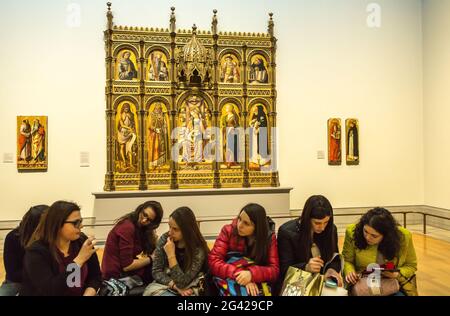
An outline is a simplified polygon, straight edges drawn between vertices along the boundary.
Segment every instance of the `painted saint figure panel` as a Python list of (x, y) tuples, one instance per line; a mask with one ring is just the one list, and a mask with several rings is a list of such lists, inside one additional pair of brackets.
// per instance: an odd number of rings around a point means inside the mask
[(341, 165), (341, 119), (337, 118), (330, 118), (327, 125), (328, 127), (328, 165)]
[(250, 114), (250, 120), (249, 124), (250, 138), (249, 168), (251, 170), (260, 170), (261, 167), (270, 163), (269, 152), (269, 137), (268, 128), (269, 126), (268, 121), (267, 110), (263, 104), (257, 104), (252, 107)]
[(117, 172), (124, 173), (133, 173), (138, 171), (138, 146), (137, 142), (138, 120), (135, 105), (127, 101), (123, 101), (117, 108), (117, 112), (115, 121), (116, 131), (116, 144), (115, 167)]
[(211, 142), (211, 133), (208, 133), (208, 128), (210, 128), (212, 115), (205, 100), (196, 94), (189, 96), (180, 109), (178, 120), (178, 143), (181, 150), (178, 159), (179, 162), (192, 163), (200, 163), (205, 162), (209, 163), (213, 160), (212, 152), (208, 155), (204, 148)]
[(221, 59), (220, 66), (220, 82), (223, 83), (239, 83), (240, 81), (240, 64), (238, 58), (233, 54), (227, 54)]
[(168, 165), (169, 161), (169, 150), (170, 146), (169, 139), (169, 120), (167, 108), (163, 102), (155, 102), (150, 105), (147, 125), (148, 135), (147, 139), (148, 143), (148, 167), (150, 171), (156, 168)]
[(359, 153), (359, 123), (357, 119), (347, 119), (346, 122), (346, 165), (359, 165), (360, 156)]
[(223, 106), (221, 113), (220, 122), (220, 126), (222, 133), (222, 158), (224, 163), (222, 166), (226, 168), (230, 168), (233, 166), (238, 166), (241, 158), (240, 152), (241, 144), (243, 144), (239, 131), (240, 123), (240, 112), (238, 108), (234, 103), (228, 103)]
[(150, 54), (147, 65), (147, 81), (169, 81), (169, 74), (167, 58), (166, 54), (159, 50), (153, 50)]
[(136, 57), (134, 53), (130, 50), (121, 50), (118, 54), (116, 65), (115, 70), (116, 68), (116, 72), (115, 79), (118, 80), (137, 80), (138, 76), (138, 71)]
[(19, 170), (46, 170), (48, 165), (47, 136), (47, 116), (18, 116), (17, 119), (17, 166)]
[(257, 54), (251, 57), (249, 76), (249, 83), (268, 83), (269, 78), (268, 77), (268, 64), (266, 58), (259, 54)]

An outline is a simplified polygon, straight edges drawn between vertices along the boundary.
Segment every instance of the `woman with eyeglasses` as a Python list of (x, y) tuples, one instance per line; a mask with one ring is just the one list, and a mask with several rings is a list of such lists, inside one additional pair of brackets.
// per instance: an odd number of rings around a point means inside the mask
[(23, 264), (23, 281), (19, 294), (26, 296), (95, 296), (101, 284), (101, 273), (95, 246), (96, 242), (94, 237), (88, 237), (81, 233), (82, 223), (80, 208), (77, 204), (63, 201), (57, 201), (51, 205), (47, 212), (42, 215), (38, 226), (27, 246)]
[(102, 262), (102, 273), (105, 280), (112, 278), (118, 279), (127, 276), (138, 275), (145, 284), (151, 283), (152, 279), (151, 271), (152, 255), (155, 248), (157, 238), (155, 230), (158, 228), (163, 216), (163, 209), (160, 203), (156, 201), (147, 201), (137, 207), (134, 211), (123, 216), (117, 220), (115, 225), (108, 235), (105, 246)]
[(6, 273), (5, 280), (0, 288), (0, 296), (15, 296), (19, 291), (22, 280), (22, 276), (23, 260), (25, 252), (25, 248), (40, 221), (41, 216), (49, 207), (46, 205), (38, 205), (30, 208), (23, 217), (18, 227), (8, 233), (5, 238), (3, 260), (4, 258), (4, 265)]

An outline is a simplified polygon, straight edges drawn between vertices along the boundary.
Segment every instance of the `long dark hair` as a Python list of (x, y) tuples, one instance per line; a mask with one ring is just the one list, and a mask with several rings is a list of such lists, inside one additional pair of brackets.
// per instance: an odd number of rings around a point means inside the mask
[(41, 215), (50, 207), (47, 205), (37, 205), (31, 207), (24, 215), (17, 229), (17, 232), (21, 246), (25, 248), (37, 227), (40, 221)]
[[(269, 226), (267, 217), (265, 209), (260, 204), (250, 203), (243, 207), (239, 213), (239, 217), (243, 210), (248, 215), (250, 219), (253, 223), (255, 227), (254, 235), (255, 239), (255, 243), (252, 248), (251, 256), (254, 257), (255, 263), (259, 265), (263, 265), (267, 264), (268, 260), (268, 255), (269, 247), (271, 243), (272, 234), (269, 234)], [(238, 231), (236, 226), (234, 233), (239, 237)]]
[(39, 224), (30, 240), (26, 246), (30, 246), (34, 241), (41, 241), (48, 245), (51, 254), (54, 259), (58, 262), (60, 262), (60, 258), (58, 254), (57, 243), (59, 237), (59, 233), (62, 227), (69, 216), (75, 211), (80, 211), (80, 207), (76, 203), (64, 201), (56, 201), (49, 207), (47, 211), (42, 214)]
[[(134, 225), (138, 234), (144, 253), (148, 255), (152, 254), (155, 248), (157, 238), (155, 230), (159, 227), (163, 216), (163, 209), (160, 203), (156, 201), (148, 201), (139, 205), (134, 211), (127, 214), (121, 217), (115, 221), (115, 225), (125, 220), (130, 220)], [(150, 225), (142, 226), (138, 225), (139, 216), (146, 208), (150, 208), (154, 211), (155, 215), (155, 219), (151, 221)]]
[(176, 223), (180, 229), (185, 246), (185, 259), (183, 269), (183, 271), (187, 271), (191, 269), (193, 261), (194, 256), (199, 250), (204, 252), (205, 256), (205, 261), (206, 263), (206, 258), (209, 252), (209, 249), (205, 240), (201, 233), (195, 216), (192, 210), (188, 207), (180, 207), (173, 211), (170, 216)]
[[(301, 251), (304, 255), (306, 262), (308, 262), (311, 257), (311, 248), (314, 241), (320, 249), (322, 259), (326, 262), (330, 260), (334, 252), (336, 251), (335, 246), (337, 242), (335, 228), (333, 218), (333, 209), (328, 199), (321, 195), (314, 195), (309, 197), (305, 203), (299, 222), (299, 242)], [(311, 219), (323, 219), (329, 215), (330, 219), (324, 231), (319, 234), (311, 234), (312, 228)]]
[(354, 239), (355, 237), (355, 244), (358, 249), (366, 249), (368, 245), (364, 235), (364, 226), (367, 225), (374, 229), (383, 236), (382, 242), (378, 245), (378, 249), (386, 259), (391, 260), (397, 255), (400, 249), (400, 242), (401, 236), (398, 227), (399, 225), (390, 212), (382, 207), (377, 207), (370, 210), (362, 216), (355, 228)]

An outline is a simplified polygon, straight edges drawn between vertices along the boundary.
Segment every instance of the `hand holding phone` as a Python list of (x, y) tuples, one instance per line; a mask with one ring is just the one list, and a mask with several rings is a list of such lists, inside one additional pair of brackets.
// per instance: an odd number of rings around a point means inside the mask
[(392, 271), (394, 272), (388, 271), (383, 271), (382, 274), (383, 277), (391, 279), (395, 279), (399, 276), (399, 272), (397, 271)]

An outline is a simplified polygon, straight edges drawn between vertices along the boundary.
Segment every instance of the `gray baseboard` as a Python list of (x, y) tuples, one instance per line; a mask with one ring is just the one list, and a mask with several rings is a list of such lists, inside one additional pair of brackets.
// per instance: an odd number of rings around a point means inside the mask
[[(424, 217), (422, 213), (426, 214), (426, 218), (427, 226), (433, 227), (446, 230), (450, 230), (450, 220), (446, 220), (433, 217), (431, 216), (434, 215), (450, 218), (450, 210), (446, 209), (427, 206), (389, 206), (385, 208), (392, 212), (400, 225), (405, 226), (405, 218), (403, 214), (395, 214), (401, 212), (407, 212), (406, 217), (406, 227), (413, 225), (422, 225), (424, 221)], [(347, 208), (335, 209), (334, 212), (336, 214), (335, 221), (338, 228), (339, 232), (343, 234), (346, 226), (352, 223), (356, 223), (359, 219), (361, 215), (349, 216), (338, 216), (341, 214), (364, 213), (368, 211), (372, 207), (364, 207), (360, 208)]]
[[(418, 225), (423, 223), (423, 217), (422, 213), (433, 215), (437, 215), (450, 217), (450, 210), (440, 209), (431, 210), (431, 208), (426, 206), (383, 206), (387, 209), (392, 212), (394, 217), (400, 225), (404, 226), (405, 222), (405, 218), (403, 214), (397, 214), (401, 212), (407, 212), (406, 217), (406, 228), (410, 225)], [(338, 229), (338, 234), (344, 234), (347, 226), (353, 223), (357, 223), (362, 215), (374, 207), (356, 207), (352, 208), (334, 208), (335, 219), (335, 223)], [(433, 226), (439, 228), (450, 230), (450, 219), (446, 226), (441, 219), (440, 221), (431, 221), (431, 217), (427, 217), (427, 225)], [(344, 214), (356, 214), (352, 215), (341, 216)]]

